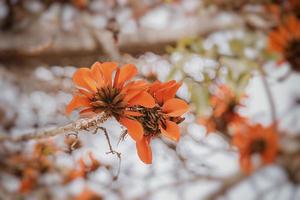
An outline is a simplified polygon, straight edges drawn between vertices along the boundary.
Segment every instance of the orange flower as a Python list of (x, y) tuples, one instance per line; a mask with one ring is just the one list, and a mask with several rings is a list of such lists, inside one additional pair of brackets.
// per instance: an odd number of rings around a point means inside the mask
[(288, 17), (285, 23), (284, 23), (275, 30), (270, 33), (269, 36), (269, 50), (278, 53), (282, 54), (284, 59), (290, 63), (292, 69), (298, 72), (300, 72), (300, 21), (295, 17), (293, 16), (289, 16), (291, 17)]
[(152, 108), (138, 107), (134, 108), (134, 111), (138, 111), (143, 115), (135, 117), (143, 126), (144, 130), (144, 134), (141, 140), (136, 140), (136, 144), (137, 152), (139, 157), (144, 163), (148, 164), (152, 164), (152, 153), (150, 143), (152, 138), (161, 134), (166, 137), (172, 140), (177, 142), (180, 137), (180, 130), (178, 124), (184, 120), (181, 116), (188, 110), (188, 106), (186, 102), (175, 97), (176, 92), (180, 86), (176, 81), (170, 81), (166, 83), (160, 83), (158, 80), (151, 85), (149, 89), (149, 93), (155, 98), (156, 102), (156, 106)]
[(213, 116), (217, 118), (223, 116), (221, 115), (225, 115), (226, 118), (231, 118), (234, 113), (235, 107), (239, 104), (238, 101), (237, 97), (230, 88), (225, 85), (219, 85), (218, 87), (215, 95), (213, 95), (210, 101), (211, 105), (213, 109)]
[(276, 157), (278, 149), (278, 137), (274, 129), (274, 126), (264, 127), (260, 125), (253, 125), (245, 124), (237, 128), (232, 141), (232, 144), (236, 146), (240, 153), (240, 164), (242, 168), (245, 172), (249, 174), (253, 169), (253, 163), (252, 163), (254, 154), (260, 156), (260, 162), (265, 165), (272, 163)]
[[(151, 108), (156, 104), (153, 98), (147, 91), (148, 87), (149, 87), (147, 83), (143, 81), (135, 81), (127, 82), (137, 74), (137, 68), (132, 64), (127, 64), (119, 68), (117, 64), (118, 63), (110, 62), (101, 63), (97, 62), (92, 65), (91, 69), (85, 68), (81, 68), (76, 71), (73, 76), (73, 81), (77, 86), (77, 91), (74, 95), (72, 100), (68, 105), (66, 109), (66, 113), (69, 114), (75, 109), (84, 108), (79, 112), (83, 116), (105, 112), (113, 116), (123, 125), (127, 128), (129, 133), (133, 139), (137, 140), (142, 138), (143, 134), (143, 128), (140, 123), (133, 119), (130, 115), (136, 115), (136, 113), (128, 111), (128, 108), (134, 106), (142, 106), (147, 108)], [(113, 81), (112, 78), (114, 72), (116, 72)]]
[(212, 109), (213, 109), (212, 114), (210, 117), (201, 117), (198, 119), (198, 123), (201, 124), (206, 127), (207, 131), (207, 133), (210, 133), (215, 131), (219, 131), (223, 133), (229, 132), (228, 131), (228, 125), (236, 123), (240, 123), (240, 121), (245, 119), (239, 115), (236, 111), (237, 106), (243, 106), (238, 102), (240, 102), (240, 98), (228, 87), (225, 85), (219, 85), (214, 95), (211, 97), (210, 102)]

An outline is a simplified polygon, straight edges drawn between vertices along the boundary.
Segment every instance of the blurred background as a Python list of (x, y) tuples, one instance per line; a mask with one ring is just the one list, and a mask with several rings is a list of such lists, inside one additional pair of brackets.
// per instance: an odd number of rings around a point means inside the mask
[[(0, 199), (78, 199), (82, 200), (95, 199), (189, 199), (269, 199), (292, 200), (300, 199), (300, 146), (299, 142), (300, 126), (300, 78), (299, 73), (287, 62), (279, 62), (279, 57), (267, 51), (268, 35), (280, 22), (277, 12), (282, 9), (296, 16), (300, 13), (299, 3), (292, 1), (242, 0), (44, 0), (0, 0), (0, 136), (18, 136), (37, 131), (61, 126), (78, 119), (78, 112), (69, 117), (65, 116), (65, 107), (72, 97), (75, 88), (71, 78), (77, 68), (90, 66), (96, 61), (116, 61), (122, 64), (127, 63), (134, 63), (139, 69), (138, 79), (167, 81), (176, 80), (183, 83), (176, 95), (190, 103), (192, 109), (184, 116), (185, 120), (181, 125), (181, 139), (178, 144), (159, 138), (152, 140), (153, 158), (153, 165), (144, 165), (137, 156), (134, 142), (128, 137), (119, 144), (119, 136), (124, 129), (113, 118), (102, 125), (108, 130), (112, 145), (122, 155), (121, 164), (117, 156), (105, 153), (110, 149), (101, 130), (96, 135), (85, 131), (84, 134), (52, 137), (49, 141), (0, 142)], [(286, 136), (281, 141), (294, 153), (247, 176), (240, 169), (238, 151), (220, 134), (207, 134), (207, 129), (197, 121), (203, 116), (207, 116), (213, 111), (210, 102), (211, 92), (215, 86), (222, 83), (229, 86), (236, 95), (243, 96), (242, 105), (237, 112), (254, 123), (259, 123), (267, 126), (274, 122), (274, 111), (279, 130)], [(87, 165), (95, 164), (96, 168), (87, 172), (81, 176), (77, 173), (83, 162)], [(43, 159), (29, 156), (33, 152), (43, 155)], [(35, 174), (28, 181), (24, 175)]]

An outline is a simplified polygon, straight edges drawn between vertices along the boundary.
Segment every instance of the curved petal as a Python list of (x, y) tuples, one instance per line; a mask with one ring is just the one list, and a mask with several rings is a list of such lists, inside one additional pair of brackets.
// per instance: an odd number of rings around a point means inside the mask
[(66, 110), (66, 114), (69, 115), (73, 110), (78, 108), (81, 107), (89, 107), (90, 105), (90, 101), (87, 97), (83, 96), (74, 95), (73, 98), (69, 104), (67, 105)]
[(91, 75), (91, 71), (87, 68), (80, 68), (74, 73), (73, 78), (73, 82), (77, 84), (79, 86), (95, 92), (97, 91), (96, 83), (94, 79), (93, 79)]
[(130, 136), (131, 136), (133, 140), (138, 141), (142, 139), (143, 137), (144, 131), (142, 126), (138, 121), (129, 119), (124, 117), (121, 117), (119, 121), (122, 125), (126, 127)]
[(152, 152), (151, 148), (150, 143), (151, 138), (149, 137), (143, 137), (141, 140), (136, 143), (137, 152), (140, 159), (146, 164), (152, 164)]
[(134, 77), (137, 73), (137, 68), (132, 64), (127, 64), (118, 69), (114, 80), (114, 87), (121, 88), (122, 88), (125, 82)]
[(180, 130), (179, 126), (175, 123), (171, 121), (167, 120), (166, 121), (166, 129), (164, 129), (160, 126), (161, 133), (166, 137), (174, 141), (178, 142), (180, 138)]
[(141, 93), (132, 98), (128, 103), (130, 106), (137, 105), (143, 106), (149, 108), (153, 108), (155, 105), (155, 101), (153, 97), (147, 92), (141, 92)]
[(86, 108), (88, 109), (81, 110), (79, 113), (81, 117), (90, 117), (94, 115), (96, 115), (96, 113), (95, 113), (93, 108)]
[(101, 70), (103, 75), (104, 81), (104, 83), (108, 85), (112, 85), (112, 77), (113, 71), (117, 69), (118, 65), (117, 63), (113, 62), (105, 62), (101, 64)]
[(137, 80), (139, 81), (132, 81), (125, 85), (122, 89), (123, 92), (124, 90), (124, 93), (132, 91), (136, 91), (147, 90), (149, 88), (149, 84), (146, 82), (142, 80)]
[(184, 101), (180, 99), (172, 98), (174, 99), (169, 99), (169, 100), (165, 102), (162, 108), (163, 112), (164, 112), (169, 116), (174, 117), (183, 115), (184, 113), (188, 111), (189, 107), (187, 103)]

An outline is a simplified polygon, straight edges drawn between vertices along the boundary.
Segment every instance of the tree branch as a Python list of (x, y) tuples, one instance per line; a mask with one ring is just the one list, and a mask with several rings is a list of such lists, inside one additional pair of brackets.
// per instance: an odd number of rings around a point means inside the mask
[(20, 136), (10, 136), (4, 135), (6, 136), (0, 136), (0, 142), (8, 141), (15, 142), (22, 142), (34, 139), (40, 139), (47, 138), (55, 136), (72, 132), (78, 132), (84, 130), (96, 129), (97, 127), (111, 117), (110, 115), (106, 113), (102, 113), (91, 118), (85, 119), (80, 119), (72, 123), (70, 123), (64, 126), (55, 128), (48, 130), (43, 130), (35, 132), (28, 133)]
[(204, 199), (211, 200), (215, 200), (219, 198), (221, 196), (225, 194), (226, 194), (226, 192), (236, 185), (238, 184), (246, 178), (248, 176), (246, 176), (241, 172), (237, 172), (237, 173), (229, 177), (225, 178), (224, 179), (222, 186), (219, 189), (212, 193)]

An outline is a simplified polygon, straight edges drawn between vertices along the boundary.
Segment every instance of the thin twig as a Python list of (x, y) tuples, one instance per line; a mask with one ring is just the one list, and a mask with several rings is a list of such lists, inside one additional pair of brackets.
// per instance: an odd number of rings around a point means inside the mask
[(273, 96), (269, 85), (266, 78), (265, 73), (263, 70), (262, 66), (260, 64), (258, 68), (261, 76), (261, 78), (263, 83), (268, 99), (270, 107), (271, 112), (271, 116), (273, 123), (274, 121), (275, 128), (277, 127), (275, 122), (277, 121), (277, 117), (276, 108)]
[(228, 190), (232, 189), (235, 185), (237, 185), (243, 181), (247, 176), (246, 176), (241, 172), (237, 172), (237, 173), (231, 176), (224, 179), (222, 183), (223, 183), (221, 187), (217, 190), (215, 191), (205, 198), (205, 199), (210, 200), (215, 200), (222, 196), (226, 194)]
[(103, 113), (87, 119), (80, 119), (72, 123), (70, 123), (64, 126), (55, 128), (48, 130), (43, 130), (41, 131), (28, 133), (20, 136), (0, 136), (0, 142), (8, 141), (13, 142), (23, 142), (34, 139), (42, 139), (51, 137), (55, 136), (72, 132), (74, 133), (84, 130), (88, 130), (94, 128), (96, 129), (99, 125), (103, 123), (111, 117), (108, 113)]
[(109, 148), (109, 152), (107, 152), (107, 154), (111, 154), (110, 153), (115, 155), (117, 156), (119, 161), (117, 173), (113, 178), (115, 180), (117, 180), (120, 173), (121, 165), (121, 153), (114, 150), (112, 147), (108, 133), (106, 129), (106, 128), (100, 126), (96, 128), (103, 130), (101, 131), (103, 131), (107, 141)]

